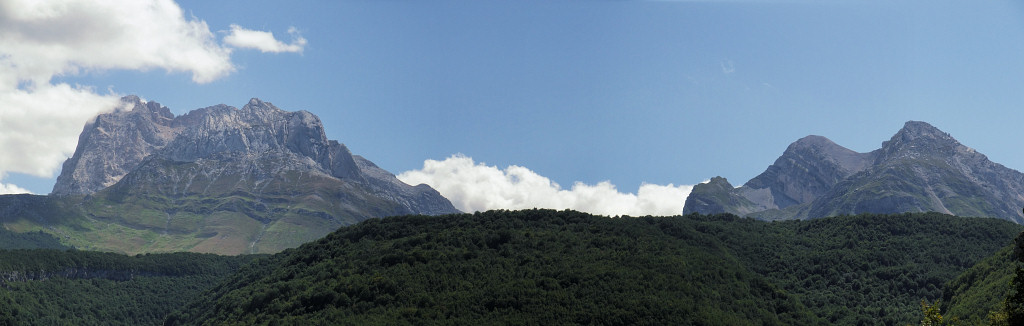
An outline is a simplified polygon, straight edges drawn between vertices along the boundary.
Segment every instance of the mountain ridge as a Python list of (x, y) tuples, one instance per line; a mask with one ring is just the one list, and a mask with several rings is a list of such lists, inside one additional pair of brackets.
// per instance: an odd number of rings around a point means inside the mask
[[(707, 214), (724, 212), (770, 220), (813, 218), (847, 214), (921, 212), (932, 211), (954, 215), (996, 217), (1022, 223), (1024, 216), (1018, 208), (1024, 205), (1024, 174), (988, 160), (986, 156), (960, 143), (950, 135), (925, 122), (909, 121), (878, 149), (867, 153), (859, 153), (843, 148), (820, 136), (809, 136), (795, 142), (764, 172), (739, 188), (725, 189), (697, 185), (687, 198), (684, 214), (697, 212)], [(743, 198), (753, 205), (738, 205), (721, 202), (720, 198)], [(764, 208), (752, 211), (751, 207)]]

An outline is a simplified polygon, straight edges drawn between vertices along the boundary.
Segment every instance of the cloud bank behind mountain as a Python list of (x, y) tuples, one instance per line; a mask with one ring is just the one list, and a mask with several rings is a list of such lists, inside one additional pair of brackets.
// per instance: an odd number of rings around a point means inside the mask
[(642, 184), (635, 194), (621, 192), (608, 180), (593, 185), (577, 182), (568, 189), (525, 167), (513, 165), (503, 169), (476, 162), (469, 156), (457, 154), (442, 160), (426, 160), (422, 169), (407, 171), (398, 175), (399, 179), (411, 185), (426, 184), (436, 189), (457, 208), (465, 212), (484, 211), (494, 209), (523, 209), (536, 208), (569, 209), (610, 216), (623, 215), (639, 216), (646, 215), (664, 216), (681, 214), (685, 200), (693, 185), (672, 185)]

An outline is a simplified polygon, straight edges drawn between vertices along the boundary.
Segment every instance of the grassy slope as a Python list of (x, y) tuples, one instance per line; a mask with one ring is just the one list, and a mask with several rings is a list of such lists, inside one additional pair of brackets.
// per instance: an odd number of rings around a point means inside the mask
[[(345, 190), (363, 194), (365, 190), (344, 188), (356, 186), (322, 178), (324, 182), (333, 182), (329, 186), (307, 181), (301, 185), (289, 183), (288, 177), (299, 178), (285, 173), (280, 182), (273, 183), (260, 193), (238, 191), (208, 196), (162, 196), (159, 189), (110, 189), (85, 197), (59, 197), (16, 195), (0, 196), (0, 222), (7, 229), (17, 232), (41, 231), (55, 235), (66, 245), (82, 249), (119, 252), (130, 254), (186, 251), (225, 254), (260, 253), (273, 253), (317, 239), (341, 226), (355, 223), (367, 216), (384, 213), (397, 209), (381, 199), (366, 195), (345, 195)], [(332, 203), (322, 198), (346, 198), (361, 203), (355, 206)], [(309, 187), (307, 196), (297, 198), (286, 194), (299, 192), (298, 186)], [(253, 188), (250, 184), (234, 187)], [(203, 186), (197, 182), (193, 186)]]

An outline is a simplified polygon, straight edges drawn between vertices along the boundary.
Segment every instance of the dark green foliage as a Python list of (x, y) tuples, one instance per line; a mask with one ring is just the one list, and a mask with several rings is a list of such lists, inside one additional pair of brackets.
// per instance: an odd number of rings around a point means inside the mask
[(51, 235), (40, 231), (20, 233), (0, 228), (0, 249), (71, 249), (61, 243), (58, 239)]
[(169, 313), (206, 290), (253, 258), (249, 256), (227, 257), (208, 254), (181, 253), (128, 256), (118, 254), (82, 251), (34, 250), (0, 251), (0, 325), (157, 325)]
[(1007, 325), (1024, 325), (1024, 271), (1021, 267), (1017, 266), (1014, 273), (1014, 276), (1011, 282), (1011, 288), (1005, 299), (1003, 307), (1003, 312), (1005, 315)]
[[(1001, 310), (1015, 266), (1007, 243), (1022, 227), (1005, 221), (926, 214), (844, 216), (806, 221), (766, 222), (731, 215), (624, 218), (610, 218), (569, 211), (529, 210), (516, 212), (502, 211), (434, 217), (414, 216), (375, 219), (341, 229), (316, 242), (260, 259), (184, 253), (128, 256), (118, 254), (69, 250), (0, 250), (0, 325), (49, 324), (89, 325), (216, 324), (498, 324), (799, 325), (803, 324), (902, 325), (921, 321), (921, 302), (949, 302), (947, 317), (973, 322), (984, 320), (988, 311)], [(11, 242), (29, 246), (56, 242), (41, 233)], [(974, 308), (975, 315), (956, 312)], [(983, 286), (1001, 282), (1003, 287)]]
[(748, 324), (783, 325), (820, 324), (800, 303), (756, 274), (750, 273), (718, 240), (697, 230), (693, 220), (682, 218), (608, 218), (568, 211), (533, 210), (516, 212), (494, 211), (480, 214), (433, 217), (411, 216), (372, 220), (339, 230), (323, 239), (249, 265), (196, 302), (167, 318), (167, 324), (373, 324), (550, 325), (563, 324), (727, 325)]
[(972, 325), (980, 325), (986, 323), (990, 312), (997, 312), (1002, 310), (1004, 300), (1009, 293), (1011, 281), (1014, 277), (1017, 264), (1012, 254), (1012, 245), (1005, 247), (995, 254), (980, 261), (945, 286), (943, 296), (943, 310), (946, 316), (958, 318)]
[(1021, 267), (1021, 262), (1024, 262), (1024, 231), (1016, 236), (1014, 244), (1006, 247), (996, 254), (980, 262), (948, 284), (945, 297), (949, 299), (948, 314), (977, 325), (987, 323), (991, 325), (1024, 325), (1024, 271)]
[(368, 221), (333, 233), (321, 240), (259, 261), (245, 268), (184, 309), (168, 317), (167, 324), (453, 324), (790, 324), (899, 325), (920, 321), (920, 300), (931, 302), (941, 298), (943, 285), (979, 260), (1002, 248), (1020, 229), (1018, 225), (995, 219), (962, 218), (939, 214), (865, 215), (770, 223), (731, 215), (627, 218), (613, 219), (568, 211), (532, 210), (516, 212), (503, 211), (435, 217), (408, 216)]
[[(920, 319), (920, 303), (922, 299), (932, 302), (941, 298), (943, 286), (962, 272), (1007, 244), (1020, 230), (1020, 226), (1003, 220), (983, 218), (964, 218), (934, 213), (915, 214), (842, 216), (804, 221), (792, 221), (765, 223), (746, 219), (736, 219), (728, 216), (692, 217), (707, 220), (703, 230), (723, 240), (743, 261), (744, 265), (800, 299), (803, 304), (832, 324), (899, 324), (914, 323)], [(715, 222), (723, 218), (730, 223)]]

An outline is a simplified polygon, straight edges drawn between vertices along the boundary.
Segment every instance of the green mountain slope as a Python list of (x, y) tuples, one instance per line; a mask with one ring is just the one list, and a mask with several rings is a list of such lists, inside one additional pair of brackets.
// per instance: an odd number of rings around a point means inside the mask
[(343, 228), (316, 242), (277, 254), (241, 270), (202, 298), (167, 319), (172, 324), (266, 323), (391, 324), (445, 323), (560, 324), (804, 324), (809, 323), (887, 325), (914, 323), (920, 319), (919, 301), (941, 299), (943, 285), (980, 260), (999, 250), (1020, 231), (1021, 226), (998, 219), (956, 217), (942, 214), (858, 215), (803, 221), (765, 222), (733, 215), (626, 218), (613, 219), (566, 211), (535, 210), (514, 212), (503, 211), (435, 217), (412, 216), (374, 220)]
[(0, 249), (4, 249), (8, 250), (15, 249), (71, 249), (60, 243), (59, 239), (47, 233), (41, 231), (20, 233), (4, 229), (0, 229)]

